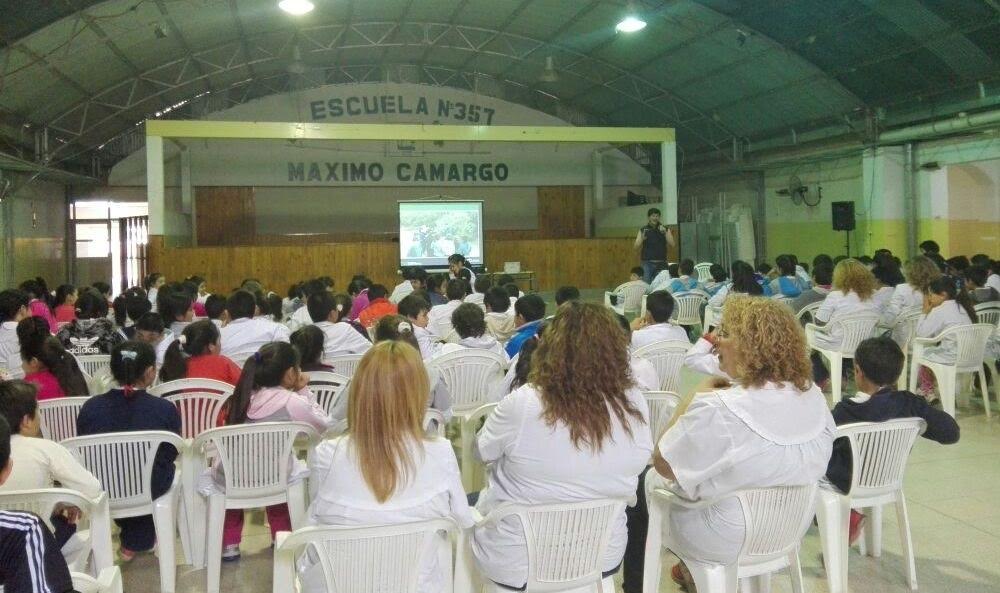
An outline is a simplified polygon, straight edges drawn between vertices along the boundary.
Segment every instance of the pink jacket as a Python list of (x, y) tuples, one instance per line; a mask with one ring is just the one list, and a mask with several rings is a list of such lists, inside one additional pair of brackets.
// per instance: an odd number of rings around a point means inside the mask
[(279, 387), (270, 387), (261, 389), (253, 393), (247, 415), (249, 421), (254, 422), (290, 421), (305, 422), (321, 433), (325, 432), (334, 422), (317, 403), (314, 395), (307, 387), (298, 393)]
[(56, 334), (58, 328), (56, 320), (48, 306), (45, 302), (38, 299), (34, 299), (28, 304), (29, 311), (32, 316), (38, 316), (45, 319), (49, 326), (50, 333)]

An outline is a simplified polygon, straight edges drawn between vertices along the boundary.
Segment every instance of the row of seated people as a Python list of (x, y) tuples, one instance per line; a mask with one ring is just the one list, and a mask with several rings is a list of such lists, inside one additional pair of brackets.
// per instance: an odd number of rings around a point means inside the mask
[[(486, 489), (477, 493), (464, 492), (451, 443), (424, 434), (423, 419), (431, 395), (430, 381), (411, 322), (388, 316), (378, 327), (388, 336), (366, 351), (350, 385), (347, 433), (318, 445), (307, 473), (315, 494), (307, 511), (311, 525), (380, 525), (447, 516), (471, 531), (473, 553), (482, 576), (515, 589), (524, 586), (527, 572), (526, 541), (517, 520), (478, 527), (469, 500), (482, 515), (507, 502), (534, 504), (637, 497), (637, 504), (618, 518), (601, 568), (609, 574), (622, 567), (626, 593), (640, 591), (646, 522), (642, 477), (652, 468), (665, 485), (686, 498), (717, 501), (706, 508), (671, 514), (669, 526), (685, 556), (723, 564), (735, 560), (745, 528), (739, 506), (726, 496), (746, 488), (810, 484), (825, 477), (841, 489), (850, 470), (850, 452), (833, 444), (836, 423), (918, 416), (928, 421), (926, 437), (948, 443), (959, 439), (955, 420), (911, 394), (892, 389), (902, 365), (902, 350), (889, 338), (870, 339), (858, 347), (856, 373), (859, 396), (840, 403), (832, 414), (812, 379), (803, 330), (789, 309), (774, 300), (733, 296), (722, 310), (721, 331), (708, 337), (712, 350), (701, 355), (714, 375), (682, 403), (664, 434), (651, 433), (648, 406), (629, 360), (629, 333), (607, 308), (571, 300), (561, 305), (540, 334), (527, 338), (518, 354), (516, 380), (477, 434), (475, 455), (489, 468)], [(45, 487), (57, 481), (92, 495), (100, 486), (60, 445), (38, 439), (36, 387), (17, 380), (0, 383), (0, 460), (7, 489)], [(298, 348), (285, 342), (270, 342), (246, 359), (225, 413), (226, 424), (300, 419), (323, 431), (335, 420), (314, 402)], [(145, 390), (157, 380), (156, 353), (148, 343), (127, 340), (111, 349), (111, 371), (120, 386), (87, 401), (77, 421), (79, 435), (140, 430), (181, 430), (177, 408)], [(122, 561), (153, 547), (155, 535), (149, 516), (119, 521)], [(162, 495), (173, 476), (176, 452), (165, 447), (157, 456), (153, 479), (153, 495)], [(228, 512), (221, 554), (237, 558), (242, 511)], [(448, 575), (429, 558), (421, 572), (419, 592), (439, 591)], [(299, 564), (305, 590), (324, 590), (315, 562)], [(290, 529), (287, 507), (277, 505), (266, 510), (272, 532)], [(17, 565), (4, 568), (3, 579), (19, 579), (31, 567)], [(204, 475), (203, 488), (222, 488), (216, 467)], [(10, 446), (13, 463), (3, 458), (7, 425), (15, 434)], [(678, 564), (673, 575), (691, 588), (690, 575)], [(207, 334), (215, 325), (201, 322)]]

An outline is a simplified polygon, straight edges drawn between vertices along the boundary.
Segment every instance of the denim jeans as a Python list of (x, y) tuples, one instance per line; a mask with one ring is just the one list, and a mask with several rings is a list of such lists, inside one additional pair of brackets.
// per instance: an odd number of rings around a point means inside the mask
[(666, 265), (666, 261), (650, 260), (641, 260), (641, 266), (643, 269), (643, 279), (647, 284), (651, 284), (653, 279), (658, 272), (657, 268)]

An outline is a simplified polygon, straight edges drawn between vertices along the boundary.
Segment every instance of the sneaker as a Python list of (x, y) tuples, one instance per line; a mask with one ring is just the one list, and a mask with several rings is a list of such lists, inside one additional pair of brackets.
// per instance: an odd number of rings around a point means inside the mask
[(123, 547), (120, 547), (118, 554), (118, 564), (126, 564), (132, 561), (135, 557), (137, 553), (136, 552)]
[(222, 553), (221, 558), (223, 562), (232, 562), (240, 560), (241, 556), (240, 550), (238, 544), (224, 546)]
[(852, 510), (851, 512), (849, 524), (849, 537), (848, 541), (849, 547), (853, 546), (862, 533), (866, 522), (866, 516), (856, 511)]

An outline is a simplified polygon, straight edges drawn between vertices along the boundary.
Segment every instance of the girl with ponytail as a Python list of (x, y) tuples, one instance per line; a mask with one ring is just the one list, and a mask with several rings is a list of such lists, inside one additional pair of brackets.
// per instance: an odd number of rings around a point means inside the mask
[(221, 335), (217, 326), (209, 320), (201, 320), (186, 326), (178, 337), (167, 348), (159, 377), (164, 382), (188, 378), (212, 379), (234, 385), (239, 382), (241, 370), (234, 362), (221, 354)]
[(60, 397), (89, 395), (88, 386), (75, 358), (65, 350), (59, 340), (48, 334), (46, 321), (39, 317), (32, 317), (21, 321), (18, 325), (18, 333), (23, 369), (25, 373), (24, 380), (37, 386), (38, 390), (37, 399), (41, 401)]
[[(110, 365), (112, 376), (120, 387), (90, 398), (81, 409), (77, 421), (78, 434), (82, 436), (93, 434), (158, 430), (181, 434), (181, 420), (178, 410), (172, 403), (147, 393), (145, 389), (154, 383), (156, 376), (156, 355), (151, 345), (137, 341), (126, 341), (114, 347), (111, 352)], [(120, 557), (122, 561), (130, 561), (137, 552), (151, 551), (157, 541), (151, 515), (114, 520), (120, 528)], [(166, 493), (173, 482), (175, 471), (174, 462), (178, 453), (173, 446), (164, 445), (157, 451), (151, 478), (151, 489), (154, 500)]]
[[(259, 351), (246, 360), (238, 383), (229, 401), (226, 423), (230, 425), (263, 422), (306, 422), (322, 435), (334, 422), (317, 403), (314, 395), (308, 388), (309, 376), (300, 370), (300, 355), (295, 347), (285, 342), (271, 342), (261, 347)], [(243, 522), (243, 510), (228, 510), (223, 531), (223, 560), (230, 561), (238, 559)], [(290, 531), (291, 527), (286, 504), (267, 506), (266, 513), (273, 538), (279, 531)], [(292, 481), (303, 478), (307, 473), (301, 461), (292, 465)], [(225, 481), (221, 475), (222, 467), (211, 470), (214, 475), (212, 488), (223, 489)]]
[[(941, 276), (929, 282), (923, 297), (923, 308), (915, 332), (916, 337), (931, 338), (952, 327), (976, 323), (977, 317), (971, 298), (964, 288), (951, 276)], [(947, 364), (954, 364), (957, 354), (957, 345), (954, 338), (945, 338), (939, 345), (924, 350), (924, 355), (934, 361)], [(918, 391), (926, 397), (931, 397), (934, 385), (933, 375), (925, 368), (921, 366), (919, 374), (920, 383)]]

